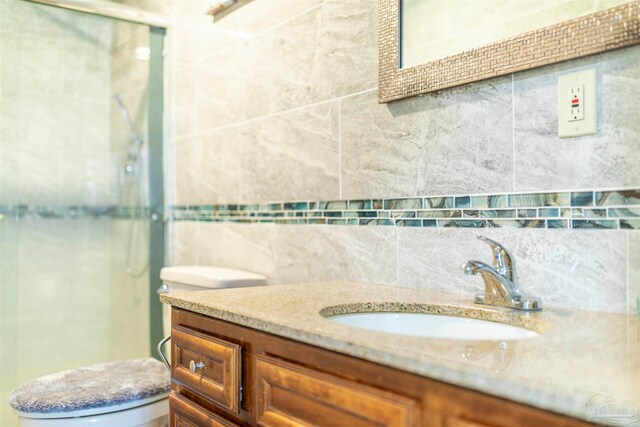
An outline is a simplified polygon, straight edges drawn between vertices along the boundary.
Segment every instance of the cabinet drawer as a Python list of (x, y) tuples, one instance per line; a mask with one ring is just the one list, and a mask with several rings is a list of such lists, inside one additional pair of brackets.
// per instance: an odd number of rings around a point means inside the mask
[(237, 414), (239, 410), (241, 375), (240, 371), (241, 355), (241, 349), (239, 345), (203, 334), (181, 327), (174, 327), (172, 331), (173, 353), (173, 379), (183, 386), (211, 401), (222, 408)]
[(263, 426), (347, 426), (351, 427), (382, 426), (396, 427), (417, 426), (420, 420), (419, 407), (414, 399), (346, 380), (266, 356), (260, 355), (256, 357), (255, 381), (257, 393), (257, 422)]
[(238, 427), (236, 424), (206, 410), (195, 403), (184, 398), (172, 391), (169, 398), (171, 419), (170, 420), (170, 427)]

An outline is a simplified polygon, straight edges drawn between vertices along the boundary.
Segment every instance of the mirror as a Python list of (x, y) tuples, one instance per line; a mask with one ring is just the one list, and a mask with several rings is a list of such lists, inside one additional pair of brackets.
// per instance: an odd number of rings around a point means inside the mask
[(379, 42), (380, 102), (385, 102), (570, 59), (640, 43), (640, 0), (379, 0), (380, 37)]
[(515, 36), (521, 33), (531, 31), (630, 2), (630, 0), (401, 0), (400, 13), (400, 22), (401, 42), (400, 51), (401, 67), (409, 67), (440, 59)]

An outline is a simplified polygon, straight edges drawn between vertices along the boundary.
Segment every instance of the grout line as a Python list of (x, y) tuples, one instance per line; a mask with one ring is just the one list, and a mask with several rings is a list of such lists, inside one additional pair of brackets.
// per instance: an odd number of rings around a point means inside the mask
[(377, 90), (377, 86), (376, 88), (369, 89), (330, 99), (324, 100), (285, 110), (245, 120), (226, 125), (209, 128), (175, 136), (174, 140), (179, 140), (189, 138), (216, 131), (225, 130), (251, 123), (295, 112), (329, 103), (372, 92)]
[(515, 76), (512, 72), (511, 76), (512, 84), (512, 146), (512, 190), (515, 191), (516, 189), (516, 153), (515, 146), (516, 142), (515, 131)]
[(341, 124), (341, 105), (342, 101), (338, 99), (338, 161), (339, 183), (339, 199), (343, 199), (343, 193), (342, 170), (342, 143), (341, 138), (342, 134), (341, 129), (342, 131)]

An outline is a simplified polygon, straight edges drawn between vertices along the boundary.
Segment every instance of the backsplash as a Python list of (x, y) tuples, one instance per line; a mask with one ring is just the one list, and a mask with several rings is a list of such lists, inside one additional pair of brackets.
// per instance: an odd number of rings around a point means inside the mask
[[(378, 0), (254, 0), (213, 24), (198, 2), (142, 0), (124, 0), (154, 10), (162, 8), (172, 21), (167, 50), (169, 83), (168, 194), (169, 207), (168, 263), (214, 265), (243, 269), (266, 275), (271, 284), (336, 280), (354, 280), (397, 286), (435, 289), (471, 295), (482, 287), (481, 279), (464, 276), (458, 267), (466, 259), (488, 260), (492, 253), (474, 238), (479, 232), (505, 244), (517, 257), (522, 288), (542, 297), (546, 305), (635, 313), (640, 289), (640, 233), (636, 232), (638, 203), (599, 204), (593, 193), (609, 190), (639, 191), (640, 185), (640, 125), (638, 105), (620, 101), (640, 98), (640, 45), (382, 105), (377, 103)], [(596, 67), (599, 104), (598, 135), (566, 139), (557, 138), (557, 79), (561, 74)], [(513, 203), (523, 194), (560, 194), (550, 207), (546, 195), (520, 204)], [(429, 205), (432, 196), (443, 196), (448, 205)], [(614, 229), (574, 229), (570, 226), (621, 227)], [(482, 229), (454, 227), (450, 225), (483, 225)], [(563, 230), (540, 228), (546, 226), (560, 225)], [(340, 226), (355, 223), (375, 226)], [(442, 214), (451, 218), (424, 217)]]
[(640, 189), (624, 190), (502, 194), (463, 196), (419, 197), (392, 199), (370, 199), (323, 201), (284, 202), (257, 204), (196, 205), (172, 206), (169, 219), (180, 221), (204, 221), (250, 223), (362, 225), (428, 227), (495, 228), (604, 229), (640, 229)]

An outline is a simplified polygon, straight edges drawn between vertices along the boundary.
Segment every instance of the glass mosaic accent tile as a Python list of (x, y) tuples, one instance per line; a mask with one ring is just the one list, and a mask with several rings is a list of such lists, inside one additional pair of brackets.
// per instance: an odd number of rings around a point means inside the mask
[[(98, 219), (109, 218), (114, 219), (149, 218), (151, 214), (150, 208), (146, 207), (114, 206), (45, 206), (23, 205), (0, 205), (0, 215), (9, 218), (19, 219), (23, 218), (32, 219)], [(162, 212), (155, 212), (161, 216)]]
[(424, 200), (424, 209), (445, 209), (454, 207), (454, 197), (425, 197)]
[(431, 227), (464, 228), (528, 228), (608, 230), (613, 229), (640, 230), (640, 189), (613, 191), (581, 191), (478, 195), (463, 195), (343, 200), (278, 202), (258, 204), (171, 206), (169, 220), (176, 221), (205, 221), (251, 223), (300, 224), (320, 224), (366, 226)]

